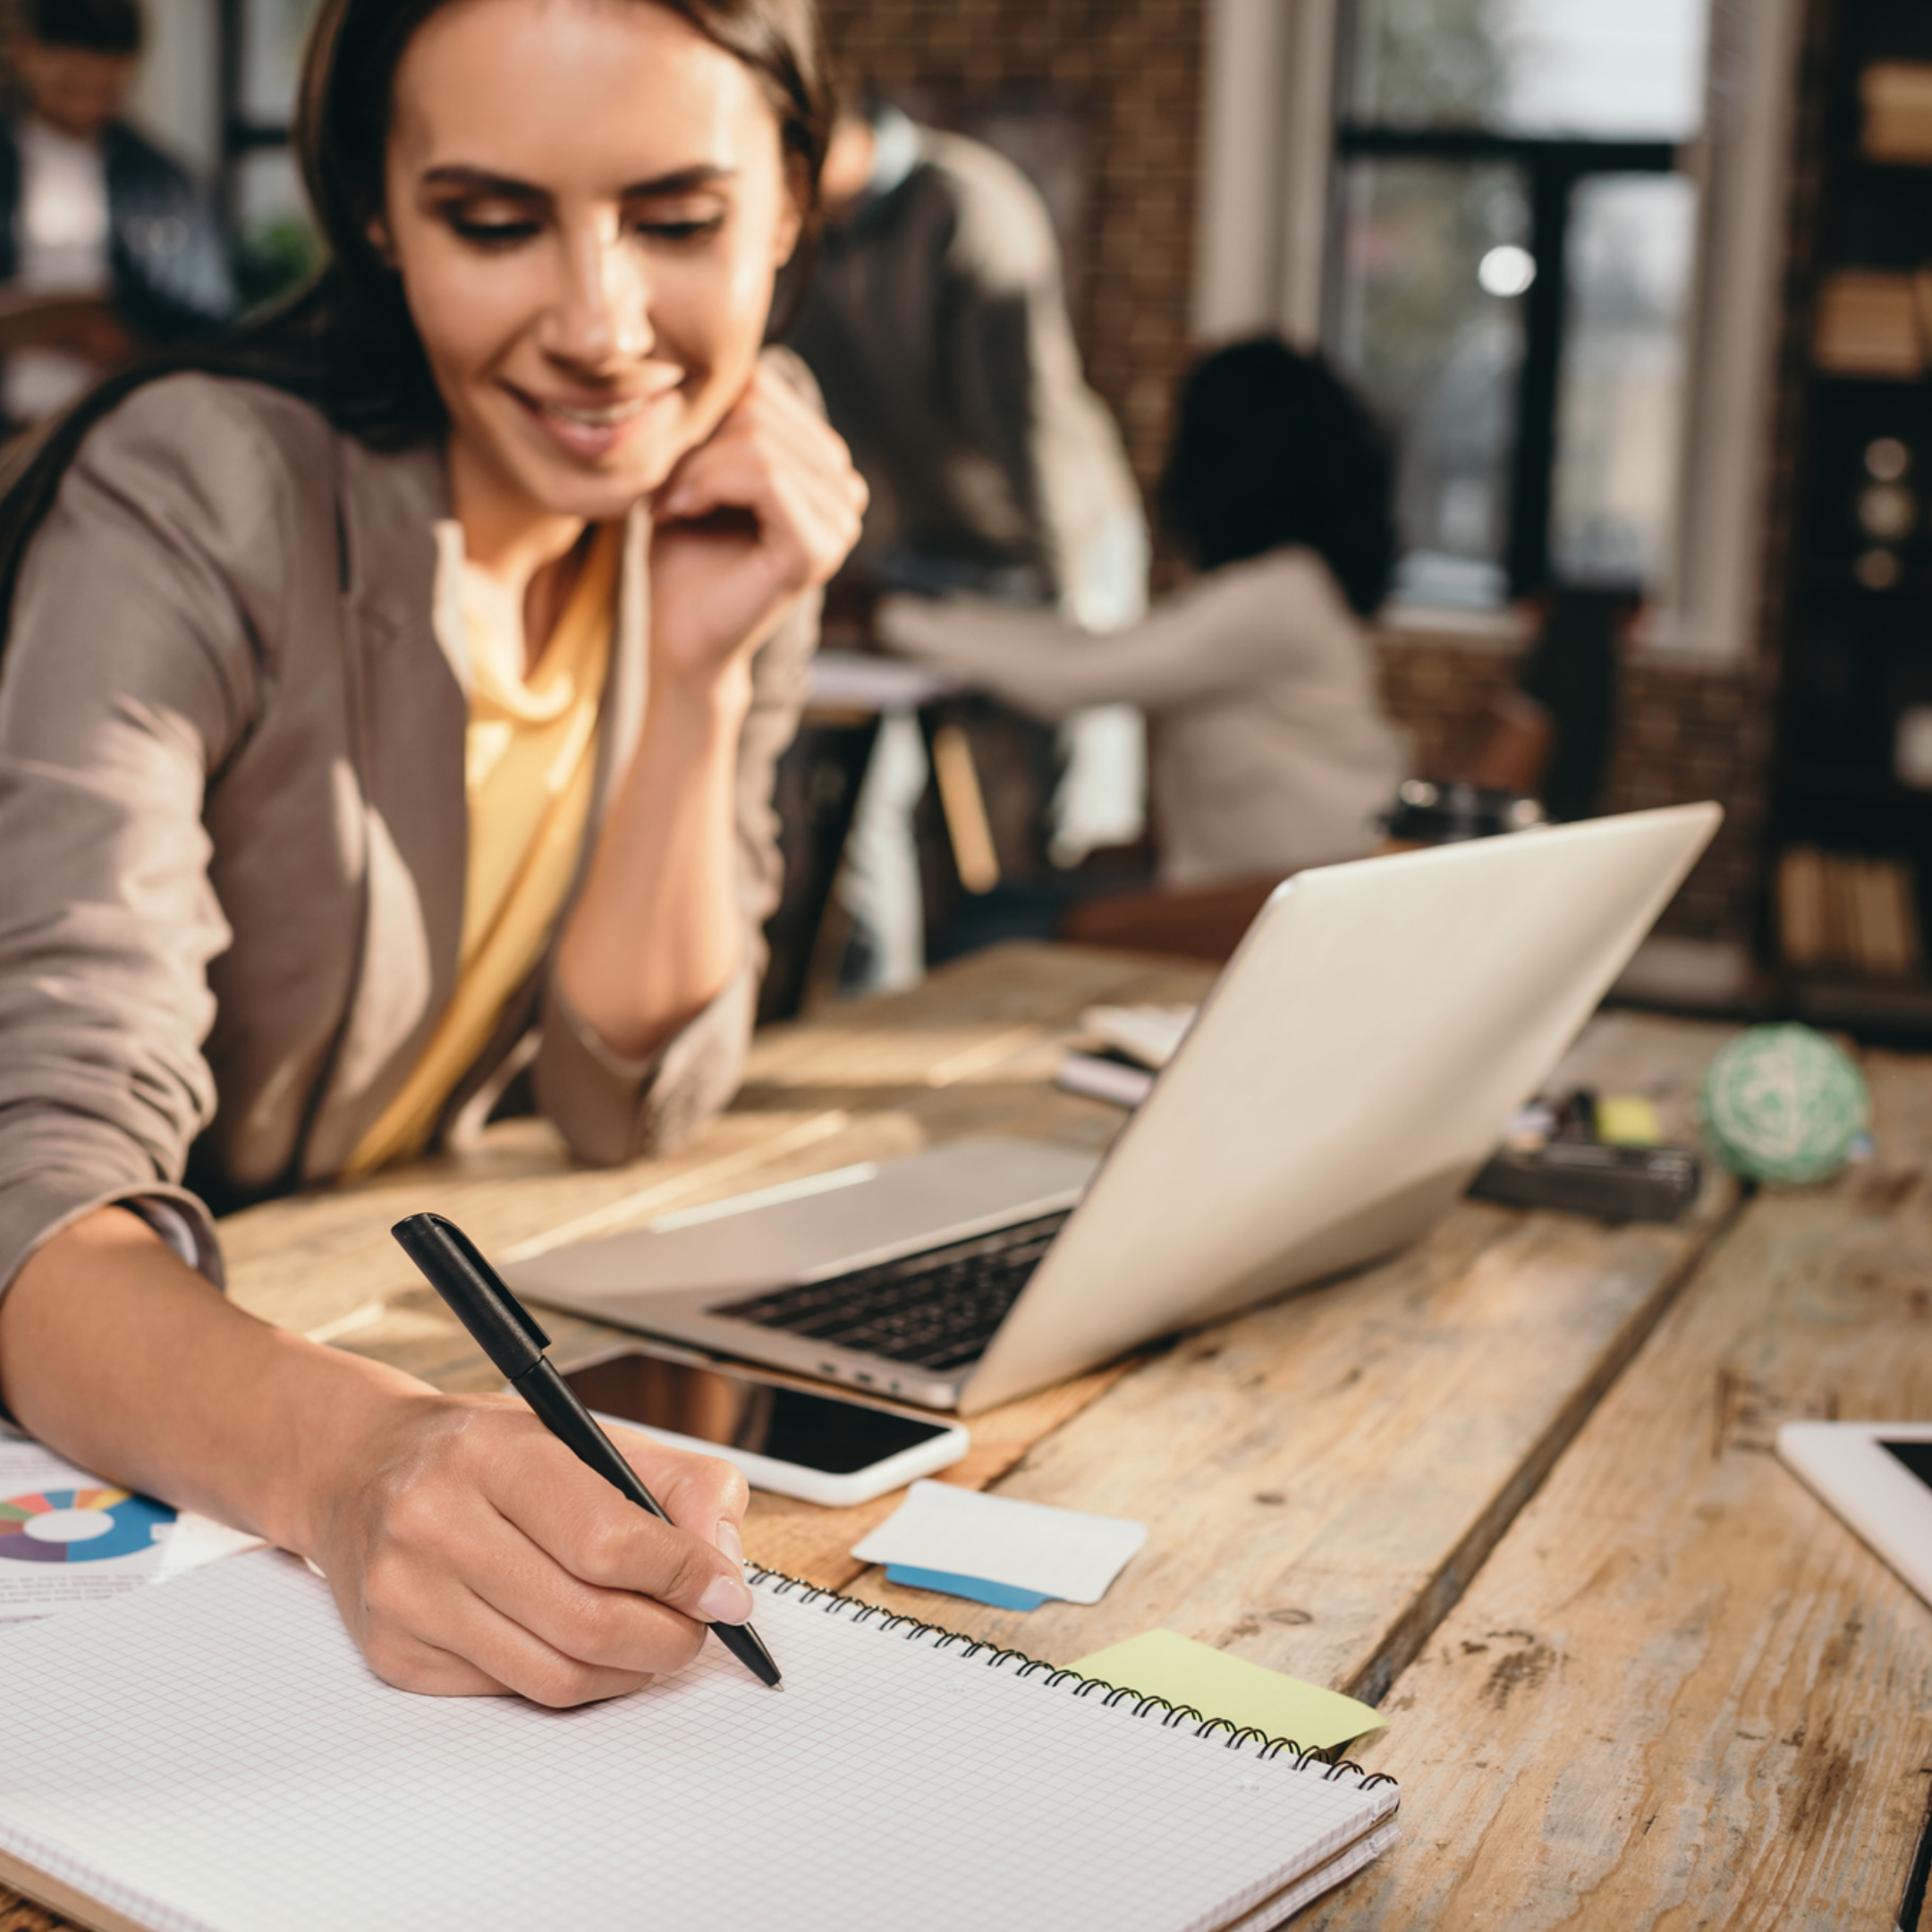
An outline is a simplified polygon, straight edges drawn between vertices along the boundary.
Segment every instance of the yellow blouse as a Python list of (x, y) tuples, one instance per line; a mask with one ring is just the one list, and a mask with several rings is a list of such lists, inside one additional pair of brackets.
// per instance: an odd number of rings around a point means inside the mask
[(543, 957), (577, 869), (596, 767), (597, 719), (608, 672), (622, 550), (622, 525), (599, 528), (570, 598), (532, 674), (524, 679), (522, 627), (489, 583), (472, 570), (463, 572), (461, 618), (470, 677), (465, 777), (469, 832), (463, 921), (457, 981), (451, 1000), (411, 1074), (355, 1148), (343, 1172), (351, 1179), (422, 1150), (453, 1092), (488, 1041), (506, 1007)]

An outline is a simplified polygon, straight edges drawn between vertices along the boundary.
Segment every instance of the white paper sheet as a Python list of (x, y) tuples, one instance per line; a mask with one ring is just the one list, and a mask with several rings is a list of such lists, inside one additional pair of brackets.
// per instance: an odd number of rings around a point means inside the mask
[(1094, 1005), (1084, 1010), (1080, 1018), (1082, 1030), (1105, 1040), (1106, 1044), (1155, 1072), (1166, 1066), (1199, 1013), (1197, 1004)]
[(0, 1424), (0, 1626), (46, 1617), (61, 1610), (108, 1598), (176, 1575), (217, 1557), (259, 1546), (258, 1539), (191, 1513), (185, 1514), (106, 1483), (13, 1428)]
[(543, 1711), (513, 1699), (414, 1697), (379, 1684), (359, 1658), (323, 1583), (290, 1557), (265, 1551), (0, 1640), (0, 1851), (157, 1932), (519, 1932), (563, 1926), (658, 1932), (716, 1925), (879, 1932), (1104, 1927), (1110, 1932), (1208, 1932), (1280, 1902), (1303, 1874), (1323, 1874), (1394, 1813), (1397, 1792), (1163, 1724), (1157, 1713), (1077, 1695), (1074, 1682), (780, 1579), (755, 1578), (756, 1623), (785, 1674), (783, 1691), (764, 1689), (715, 1642), (686, 1670), (630, 1696), (571, 1712)]
[(1006, 1498), (943, 1483), (923, 1480), (913, 1483), (899, 1510), (853, 1547), (852, 1554), (864, 1561), (977, 1578), (1075, 1603), (1096, 1603), (1147, 1539), (1146, 1526), (1139, 1521), (1071, 1511)]

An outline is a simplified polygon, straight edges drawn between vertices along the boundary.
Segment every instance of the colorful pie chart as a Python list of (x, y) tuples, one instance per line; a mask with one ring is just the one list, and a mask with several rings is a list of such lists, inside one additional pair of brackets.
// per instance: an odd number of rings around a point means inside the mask
[(157, 1530), (174, 1521), (174, 1509), (117, 1487), (97, 1487), (75, 1489), (56, 1489), (0, 1499), (0, 1562), (83, 1563), (128, 1555), (152, 1548)]

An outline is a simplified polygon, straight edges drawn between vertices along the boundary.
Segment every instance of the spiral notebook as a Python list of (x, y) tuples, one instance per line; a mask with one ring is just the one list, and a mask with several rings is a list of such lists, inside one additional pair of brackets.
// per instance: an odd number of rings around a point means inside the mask
[(786, 1674), (783, 1691), (765, 1690), (714, 1643), (689, 1670), (625, 1699), (561, 1714), (514, 1700), (420, 1699), (382, 1686), (361, 1665), (321, 1580), (292, 1558), (263, 1550), (152, 1590), (0, 1637), (0, 1877), (93, 1927), (170, 1932), (371, 1932), (444, 1925), (477, 1932), (551, 1925), (710, 1928), (721, 1923), (853, 1928), (1106, 1925), (1110, 1932), (1263, 1932), (1368, 1862), (1394, 1837), (1394, 1784), (1165, 1706), (767, 1572), (752, 1572), (758, 1626)]

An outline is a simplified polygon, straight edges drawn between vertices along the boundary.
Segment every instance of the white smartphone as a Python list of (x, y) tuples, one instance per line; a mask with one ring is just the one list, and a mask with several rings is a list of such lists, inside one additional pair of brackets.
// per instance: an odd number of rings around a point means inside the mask
[(1791, 1422), (1780, 1426), (1775, 1442), (1779, 1457), (1925, 1600), (1932, 1605), (1932, 1423)]
[(863, 1502), (959, 1462), (970, 1447), (969, 1431), (960, 1424), (816, 1390), (672, 1346), (625, 1344), (564, 1375), (564, 1380), (599, 1419), (640, 1428), (663, 1443), (727, 1459), (739, 1467), (753, 1487), (833, 1507)]

